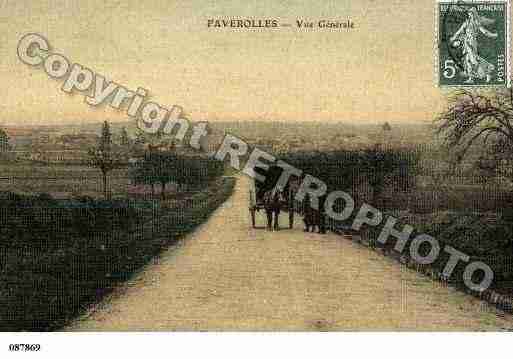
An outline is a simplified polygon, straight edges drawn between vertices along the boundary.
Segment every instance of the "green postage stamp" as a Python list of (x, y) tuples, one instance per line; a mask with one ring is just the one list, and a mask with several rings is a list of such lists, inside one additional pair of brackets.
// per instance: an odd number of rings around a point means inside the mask
[(511, 52), (510, 43), (511, 39), (510, 20), (510, 0), (439, 0), (437, 4), (438, 48), (438, 86), (501, 86), (510, 87), (511, 76), (510, 60)]

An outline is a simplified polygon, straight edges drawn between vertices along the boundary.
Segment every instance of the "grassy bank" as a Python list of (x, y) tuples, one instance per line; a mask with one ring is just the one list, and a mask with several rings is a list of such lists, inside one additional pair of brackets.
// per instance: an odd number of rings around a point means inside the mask
[[(512, 285), (513, 273), (513, 245), (512, 238), (513, 228), (510, 222), (500, 219), (493, 213), (478, 213), (455, 211), (443, 211), (425, 214), (400, 211), (390, 211), (385, 214), (393, 216), (399, 220), (394, 228), (400, 229), (407, 224), (415, 229), (401, 252), (401, 256), (410, 257), (410, 245), (414, 236), (424, 233), (431, 235), (437, 240), (441, 247), (450, 246), (466, 254), (469, 258), (467, 262), (481, 261), (487, 264), (494, 271), (494, 278), (490, 288), (500, 293), (513, 295)], [(390, 237), (384, 245), (377, 240), (383, 226), (366, 228), (361, 234), (372, 247), (382, 248), (389, 253), (395, 252), (396, 239)], [(460, 261), (453, 270), (450, 278), (443, 278), (454, 286), (466, 289), (463, 280), (463, 272), (466, 266), (465, 262)], [(419, 265), (419, 267), (431, 268), (436, 273), (442, 273), (449, 259), (449, 254), (442, 249), (434, 263), (427, 265)], [(420, 246), (419, 253), (426, 256), (431, 246)], [(482, 278), (482, 272), (477, 270), (473, 279), (477, 284)]]
[(0, 331), (48, 331), (60, 328), (112, 290), (116, 285), (125, 280), (172, 243), (204, 221), (232, 192), (235, 180), (231, 178), (220, 178), (202, 191), (183, 198), (163, 202), (131, 200), (99, 201), (91, 199), (60, 201), (43, 196), (23, 196), (5, 193), (0, 205), (0, 313)]

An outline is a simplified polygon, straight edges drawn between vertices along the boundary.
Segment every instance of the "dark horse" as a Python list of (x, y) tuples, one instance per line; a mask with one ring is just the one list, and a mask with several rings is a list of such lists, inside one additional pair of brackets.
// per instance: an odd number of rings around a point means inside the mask
[(279, 217), (281, 210), (288, 211), (289, 217), (289, 227), (292, 228), (293, 224), (294, 211), (290, 204), (291, 201), (290, 196), (290, 183), (288, 182), (283, 185), (278, 185), (278, 181), (283, 173), (283, 168), (274, 165), (271, 165), (266, 171), (258, 167), (254, 170), (263, 177), (263, 181), (255, 180), (255, 186), (256, 202), (259, 207), (265, 209), (267, 220), (267, 228), (270, 230), (279, 230)]
[[(264, 208), (266, 212), (267, 218), (267, 229), (270, 230), (274, 229), (275, 230), (279, 230), (279, 218), (281, 207), (284, 201), (284, 199), (282, 191), (276, 190), (270, 190), (265, 192), (264, 197)], [(273, 214), (274, 216), (274, 227), (273, 224)]]

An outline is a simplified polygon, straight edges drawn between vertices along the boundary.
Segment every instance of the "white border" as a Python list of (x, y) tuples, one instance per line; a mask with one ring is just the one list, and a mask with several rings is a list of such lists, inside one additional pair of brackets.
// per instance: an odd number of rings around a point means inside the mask
[[(424, 333), (399, 333), (395, 332), (377, 333), (222, 333), (150, 333), (52, 333), (48, 334), (32, 333), (7, 334), (0, 336), (0, 355), (4, 358), (43, 358), (56, 359), (72, 357), (78, 359), (105, 358), (153, 358), (250, 359), (284, 359), (289, 358), (300, 359), (363, 358), (392, 359), (413, 358), (417, 359), (450, 358), (476, 358), (503, 357), (510, 349), (511, 333), (462, 333), (446, 332)], [(9, 343), (41, 343), (41, 352), (8, 352)]]
[(435, 19), (435, 55), (435, 69), (436, 83), (438, 88), (463, 88), (467, 87), (478, 88), (502, 88), (505, 86), (496, 84), (490, 85), (479, 84), (473, 85), (468, 84), (462, 85), (440, 85), (440, 77), (439, 68), (440, 64), (439, 51), (440, 37), (439, 20), (440, 16), (439, 9), (440, 8), (439, 4), (477, 3), (505, 4), (506, 6), (506, 53), (506, 88), (511, 88), (511, 0), (436, 0)]

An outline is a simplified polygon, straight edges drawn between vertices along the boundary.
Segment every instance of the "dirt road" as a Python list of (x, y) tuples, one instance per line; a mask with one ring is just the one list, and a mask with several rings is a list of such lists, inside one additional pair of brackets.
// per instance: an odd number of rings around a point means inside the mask
[[(161, 256), (156, 263), (147, 267), (133, 280), (108, 298), (87, 316), (77, 321), (67, 330), (95, 331), (182, 330), (495, 330), (513, 327), (513, 319), (474, 298), (438, 284), (365, 247), (333, 234), (324, 235), (304, 233), (299, 222), (294, 229), (269, 232), (263, 229), (252, 229), (247, 208), (249, 180), (240, 176), (233, 195), (204, 225)], [(264, 216), (260, 215), (258, 220), (263, 226)]]

